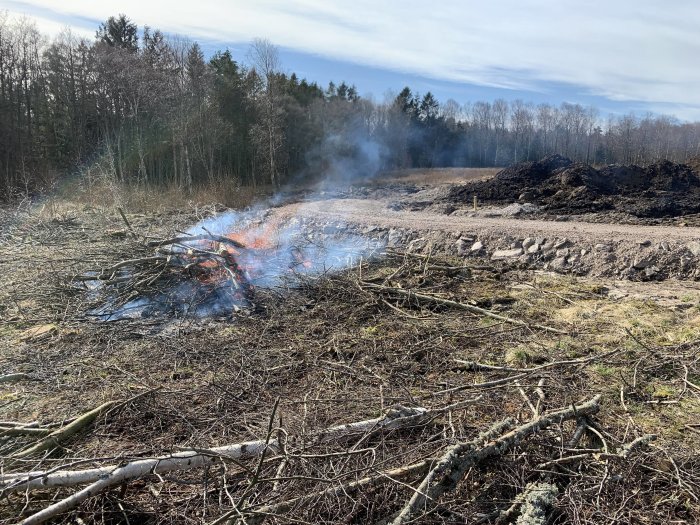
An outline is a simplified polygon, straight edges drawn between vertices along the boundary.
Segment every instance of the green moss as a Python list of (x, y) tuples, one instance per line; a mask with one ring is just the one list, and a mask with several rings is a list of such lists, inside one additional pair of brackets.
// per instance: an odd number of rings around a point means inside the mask
[(666, 384), (656, 384), (647, 386), (647, 390), (653, 398), (658, 399), (666, 399), (676, 396), (676, 389)]
[(592, 367), (595, 373), (603, 377), (608, 378), (614, 376), (616, 372), (616, 368), (611, 366), (599, 363)]
[(522, 346), (518, 346), (507, 350), (505, 357), (505, 362), (512, 366), (522, 367), (534, 363), (541, 362), (543, 357), (541, 353), (535, 350)]

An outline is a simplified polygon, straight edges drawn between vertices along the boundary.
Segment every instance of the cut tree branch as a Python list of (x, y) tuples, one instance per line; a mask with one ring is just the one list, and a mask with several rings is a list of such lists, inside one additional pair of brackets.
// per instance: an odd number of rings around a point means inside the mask
[[(67, 470), (55, 470), (50, 473), (39, 471), (5, 474), (0, 476), (0, 483), (4, 492), (13, 492), (21, 490), (33, 490), (51, 487), (65, 487), (96, 482), (105, 477), (110, 477), (118, 471), (123, 480), (135, 479), (153, 473), (161, 473), (176, 470), (184, 470), (208, 464), (218, 458), (243, 459), (259, 456), (266, 448), (278, 450), (278, 441), (274, 438), (266, 447), (264, 439), (212, 448), (203, 452), (199, 450), (188, 450), (160, 457), (140, 460), (129, 463), (121, 467), (113, 465), (75, 471)], [(330, 427), (313, 436), (313, 443), (327, 442), (348, 437), (353, 435), (371, 433), (383, 429), (406, 428), (420, 423), (444, 411), (444, 409), (428, 410), (421, 408), (408, 408), (399, 406), (388, 410), (382, 417)], [(70, 425), (77, 423), (86, 416), (82, 416)]]
[(367, 282), (361, 282), (361, 286), (369, 288), (392, 293), (403, 296), (446, 305), (456, 308), (466, 310), (472, 313), (493, 318), (507, 323), (522, 326), (528, 328), (534, 328), (552, 333), (563, 335), (567, 335), (567, 332), (552, 327), (536, 324), (529, 324), (524, 321), (507, 317), (485, 309), (475, 306), (446, 299), (405, 289), (385, 286)]
[(119, 401), (109, 401), (82, 415), (67, 425), (52, 432), (35, 444), (13, 455), (13, 458), (25, 458), (38, 453), (61, 446), (62, 442), (79, 432), (113, 407), (120, 403)]
[(154, 240), (146, 242), (146, 246), (151, 247), (158, 247), (175, 244), (181, 244), (190, 242), (205, 241), (212, 241), (231, 245), (237, 248), (245, 248), (245, 245), (235, 240), (223, 236), (212, 234), (199, 234), (201, 235), (185, 236), (180, 236), (162, 240)]
[[(392, 521), (390, 525), (402, 525), (412, 520), (419, 512), (423, 512), (432, 507), (436, 499), (446, 492), (454, 489), (470, 467), (488, 458), (503, 454), (531, 435), (554, 424), (581, 416), (587, 416), (599, 412), (599, 394), (589, 401), (580, 405), (548, 413), (520, 426), (480, 447), (478, 442), (484, 440), (479, 438), (471, 442), (458, 444), (448, 450), (439, 462), (430, 472), (416, 490), (409, 501), (396, 518)], [(491, 430), (485, 437), (490, 440)]]

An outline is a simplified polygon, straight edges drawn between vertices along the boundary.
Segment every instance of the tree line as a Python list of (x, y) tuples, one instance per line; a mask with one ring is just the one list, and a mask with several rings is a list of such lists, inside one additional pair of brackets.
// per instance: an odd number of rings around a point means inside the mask
[(206, 58), (199, 44), (182, 37), (168, 36), (147, 26), (140, 29), (124, 15), (112, 17), (100, 25), (93, 40), (76, 38), (68, 30), (50, 40), (29, 19), (0, 14), (0, 198), (41, 190), (65, 174), (76, 173), (134, 185), (177, 185), (185, 190), (214, 181), (251, 186), (277, 186), (320, 176), (343, 178), (373, 175), (379, 171), (414, 167), (501, 166), (558, 152), (580, 162), (647, 164), (662, 158), (681, 161), (700, 153), (700, 125), (661, 115), (601, 117), (595, 108), (566, 103), (555, 105), (502, 100), (461, 105), (452, 99), (441, 104), (430, 92), (420, 95), (408, 88), (380, 102), (360, 96), (355, 87), (344, 82), (323, 87), (283, 71), (277, 50), (268, 40), (254, 40), (245, 64), (226, 50)]

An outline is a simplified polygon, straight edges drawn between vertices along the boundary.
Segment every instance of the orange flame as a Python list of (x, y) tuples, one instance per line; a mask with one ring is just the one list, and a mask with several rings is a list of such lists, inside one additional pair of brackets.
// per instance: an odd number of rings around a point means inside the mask
[[(229, 244), (205, 241), (206, 249), (217, 252), (229, 260), (228, 271), (221, 267), (221, 262), (214, 260), (207, 260), (201, 262), (197, 265), (210, 271), (197, 277), (201, 282), (212, 283), (222, 283), (231, 280), (231, 270), (240, 281), (247, 282), (247, 275), (254, 277), (260, 269), (254, 264), (247, 266), (241, 265), (237, 258), (242, 251)], [(223, 236), (244, 245), (246, 250), (259, 251), (262, 258), (273, 252), (280, 247), (279, 235), (283, 219), (275, 218), (260, 226), (251, 227), (235, 232), (228, 233)], [(308, 269), (314, 265), (311, 260), (305, 260), (302, 252), (295, 252), (294, 257), (298, 263)]]

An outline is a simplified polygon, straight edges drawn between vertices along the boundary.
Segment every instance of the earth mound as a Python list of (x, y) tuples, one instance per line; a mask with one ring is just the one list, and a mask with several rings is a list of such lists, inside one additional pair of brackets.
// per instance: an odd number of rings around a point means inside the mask
[(700, 213), (700, 179), (690, 166), (665, 160), (645, 167), (634, 165), (609, 165), (599, 169), (583, 163), (576, 163), (559, 155), (551, 155), (539, 161), (520, 163), (501, 170), (493, 179), (469, 183), (453, 188), (447, 198), (452, 202), (470, 203), (473, 195), (483, 202), (497, 204), (510, 203), (516, 200), (537, 205), (544, 211), (559, 214), (570, 214), (611, 210), (620, 211), (640, 218), (671, 217)]

